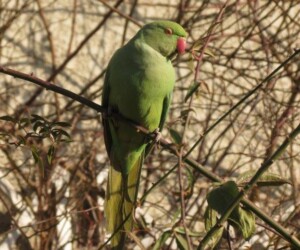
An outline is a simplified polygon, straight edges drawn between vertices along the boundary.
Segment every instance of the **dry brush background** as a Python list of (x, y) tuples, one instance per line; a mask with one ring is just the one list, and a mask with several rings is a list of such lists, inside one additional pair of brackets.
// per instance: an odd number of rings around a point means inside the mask
[[(170, 129), (183, 135), (184, 150), (188, 150), (214, 122), (260, 82), (300, 46), (300, 5), (298, 0), (279, 1), (255, 0), (227, 1), (224, 12), (219, 15), (225, 1), (168, 0), (162, 1), (130, 0), (107, 1), (97, 0), (80, 1), (36, 0), (0, 0), (0, 66), (11, 68), (47, 80), (100, 104), (104, 71), (113, 52), (131, 38), (142, 25), (153, 20), (167, 19), (176, 21), (183, 25), (189, 34), (188, 41), (191, 45), (200, 40), (203, 44), (208, 40), (207, 54), (200, 58), (199, 71), (194, 71), (201, 52), (188, 53), (174, 62), (178, 76), (169, 117), (163, 134), (164, 138), (171, 140)], [(32, 83), (0, 74), (0, 116), (9, 115), (27, 126), (11, 121), (0, 120), (0, 249), (98, 249), (106, 240), (103, 206), (109, 162), (105, 151), (100, 116), (94, 111), (63, 96), (46, 90), (42, 90)], [(299, 123), (300, 97), (299, 55), (228, 116), (203, 139), (190, 156), (207, 169), (225, 180), (235, 179), (250, 170), (257, 170), (264, 161), (269, 158), (287, 136)], [(167, 229), (171, 235), (164, 245), (164, 249), (178, 249), (178, 232), (172, 231), (180, 221), (182, 204), (185, 209), (184, 221), (187, 228), (200, 235), (191, 238), (192, 244), (196, 246), (205, 233), (204, 223), (205, 201), (206, 195), (213, 186), (212, 182), (195, 170), (186, 166), (179, 171), (175, 170), (145, 197), (137, 211), (138, 230), (134, 231), (128, 244), (129, 249), (151, 248)], [(287, 180), (289, 184), (254, 188), (247, 197), (271, 217), (285, 227), (288, 233), (299, 236), (300, 226), (300, 198), (299, 139), (292, 141), (284, 153), (271, 167), (269, 172), (275, 173)], [(219, 249), (289, 249), (289, 243), (265, 223), (258, 219), (254, 236), (247, 242), (229, 229), (230, 240), (224, 238)], [(158, 147), (146, 161), (140, 185), (140, 198), (155, 183), (160, 180), (178, 161), (177, 157)], [(68, 122), (71, 128), (57, 123), (58, 136), (54, 138), (46, 133), (40, 136), (34, 136), (32, 125), (24, 123), (34, 114), (44, 117), (48, 125), (54, 122)], [(201, 85), (189, 100), (185, 101), (186, 94), (195, 81)], [(184, 202), (179, 187), (180, 181), (187, 190)], [(62, 130), (68, 132), (72, 141), (61, 140), (67, 138)]]

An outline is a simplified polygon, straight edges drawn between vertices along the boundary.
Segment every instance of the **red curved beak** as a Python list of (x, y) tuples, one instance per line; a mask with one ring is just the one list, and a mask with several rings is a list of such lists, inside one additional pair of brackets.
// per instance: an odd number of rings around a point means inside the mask
[(186, 39), (182, 37), (180, 37), (179, 39), (178, 37), (177, 44), (177, 50), (179, 54), (183, 54), (185, 52), (186, 48)]

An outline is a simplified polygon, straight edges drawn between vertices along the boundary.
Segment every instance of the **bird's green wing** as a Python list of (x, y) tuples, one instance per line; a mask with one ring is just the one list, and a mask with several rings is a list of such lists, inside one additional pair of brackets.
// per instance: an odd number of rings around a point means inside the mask
[[(171, 92), (164, 98), (163, 103), (162, 109), (161, 116), (158, 129), (160, 133), (162, 130), (167, 117), (168, 112), (170, 105), (172, 97), (172, 92)], [(154, 140), (153, 142), (148, 144), (145, 151), (145, 157), (151, 152), (155, 144)], [(152, 132), (151, 130), (150, 132)]]
[(167, 95), (163, 101), (163, 107), (161, 115), (161, 117), (159, 125), (159, 131), (162, 131), (163, 127), (167, 117), (168, 112), (172, 97), (172, 91), (168, 96)]
[[(103, 116), (102, 117), (102, 121), (104, 132), (104, 140), (107, 152), (110, 152), (112, 143), (112, 140), (110, 131), (109, 126), (109, 122), (107, 118), (107, 114)], [(102, 99), (102, 106), (108, 110), (109, 96), (109, 91), (110, 93), (109, 86), (109, 77), (108, 70), (109, 72), (109, 68), (108, 66), (105, 76), (105, 78), (103, 86)]]

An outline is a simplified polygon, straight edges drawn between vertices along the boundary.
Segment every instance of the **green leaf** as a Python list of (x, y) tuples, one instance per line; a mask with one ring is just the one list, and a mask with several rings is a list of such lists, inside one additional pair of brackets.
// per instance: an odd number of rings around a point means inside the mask
[(30, 115), (33, 117), (32, 122), (38, 121), (42, 121), (46, 122), (45, 118), (42, 117), (38, 115), (34, 114)]
[(30, 124), (30, 119), (28, 118), (21, 118), (19, 122), (20, 127), (23, 128)]
[(18, 140), (18, 146), (22, 145), (26, 145), (26, 138), (20, 135), (17, 136)]
[[(206, 231), (208, 231), (216, 224), (217, 220), (217, 212), (214, 210), (208, 207), (207, 208), (204, 215), (205, 221), (205, 227)], [(208, 243), (208, 244), (212, 250), (217, 244), (218, 244), (222, 237), (224, 229), (224, 227), (221, 227), (217, 229), (215, 233), (210, 239)]]
[(200, 85), (200, 82), (194, 82), (189, 88), (184, 100), (186, 102), (198, 89)]
[(211, 49), (207, 47), (204, 52), (204, 54), (212, 57), (215, 58), (215, 55)]
[(187, 68), (191, 70), (193, 73), (195, 71), (194, 60), (193, 56), (190, 52), (188, 60), (186, 61), (187, 65)]
[(214, 249), (218, 244), (222, 238), (222, 236), (224, 231), (224, 227), (219, 227), (214, 233), (211, 238), (210, 238), (208, 242), (208, 246), (211, 247), (208, 249)]
[(193, 190), (195, 182), (194, 174), (193, 173), (189, 167), (186, 167), (185, 166), (184, 171), (186, 174), (187, 178), (187, 182), (188, 186), (186, 187), (184, 191), (185, 193), (185, 198), (187, 199), (191, 197), (193, 193)]
[[(239, 193), (239, 191), (237, 185), (234, 181), (229, 181), (214, 189), (208, 194), (207, 199), (209, 205), (212, 209), (216, 210), (219, 214), (223, 215), (225, 213), (227, 209), (232, 203)], [(236, 207), (233, 211), (230, 216), (231, 219), (236, 220), (238, 217), (238, 207)]]
[(180, 112), (180, 117), (184, 117), (182, 118), (189, 116), (187, 115), (191, 112), (195, 112), (193, 113), (196, 114), (196, 110), (193, 108), (188, 108), (190, 109), (185, 109)]
[(180, 134), (175, 130), (171, 128), (169, 130), (171, 136), (173, 140), (176, 144), (180, 144), (182, 140), (182, 138)]
[[(204, 45), (203, 39), (200, 39), (196, 41), (193, 45), (191, 49), (193, 51), (199, 51), (199, 53), (202, 49)], [(210, 56), (214, 58), (215, 58), (215, 55), (214, 54), (210, 48), (206, 47), (204, 53), (205, 54)]]
[(185, 237), (184, 238), (181, 234), (175, 233), (175, 237), (177, 245), (177, 247), (181, 250), (187, 250), (188, 248), (188, 243)]
[(204, 44), (203, 39), (204, 38), (199, 38), (201, 39), (196, 40), (192, 46), (192, 48), (190, 49), (194, 50), (198, 50), (203, 47)]
[(45, 138), (49, 135), (49, 131), (50, 132), (48, 127), (44, 126), (43, 127), (42, 126), (38, 132), (38, 134), (44, 137)]
[(74, 141), (71, 139), (60, 139), (59, 142), (61, 142), (70, 143)]
[(31, 149), (32, 155), (35, 161), (35, 163), (39, 163), (40, 161), (40, 157), (37, 149), (35, 148), (37, 147), (32, 146)]
[(56, 122), (51, 125), (57, 126), (64, 127), (71, 127), (71, 124), (66, 122)]
[(36, 121), (35, 123), (34, 121), (33, 129), (36, 133), (38, 129), (39, 128), (41, 128), (39, 127), (44, 128), (45, 127), (45, 123), (41, 121)]
[(72, 137), (64, 130), (60, 130), (60, 134), (65, 136), (70, 139)]
[[(209, 209), (212, 209), (222, 215), (226, 212), (228, 208), (232, 203), (239, 193), (239, 191), (236, 183), (232, 181), (229, 181), (218, 187), (213, 190), (208, 194), (207, 199), (209, 205)], [(237, 206), (230, 215), (228, 219), (229, 223), (242, 232), (244, 238), (247, 239), (252, 236), (255, 230), (255, 217), (253, 213), (239, 206)], [(211, 214), (207, 215), (211, 221), (206, 221), (206, 228), (209, 228), (216, 223), (217, 217), (214, 213), (210, 211)]]
[(52, 129), (51, 132), (52, 136), (54, 137), (55, 141), (64, 141), (60, 138), (63, 136), (67, 137), (67, 139), (71, 139), (71, 137), (65, 130), (61, 129)]
[(158, 250), (163, 249), (163, 247), (166, 241), (171, 235), (172, 234), (171, 230), (168, 230), (164, 232), (156, 242), (152, 250)]
[(7, 116), (2, 116), (1, 115), (0, 120), (9, 121), (15, 123), (17, 123), (17, 120), (11, 116), (5, 115)]
[[(195, 232), (190, 231), (187, 227), (187, 232), (189, 236), (194, 237), (199, 237), (203, 236), (203, 233)], [(174, 230), (175, 232), (183, 235), (187, 235), (186, 234), (184, 227), (176, 227)]]
[[(272, 173), (268, 172), (265, 172), (259, 179), (256, 184), (261, 187), (266, 186), (280, 186), (286, 184), (292, 184), (291, 181), (277, 174)], [(239, 185), (246, 185), (255, 174), (257, 172), (254, 170), (250, 170), (240, 175), (237, 181)]]
[(241, 232), (242, 232), (243, 238), (247, 240), (254, 234), (255, 230), (255, 216), (252, 211), (244, 209), (240, 207), (239, 210), (239, 221), (238, 226)]
[(51, 164), (55, 151), (55, 147), (52, 145), (51, 145), (48, 150), (47, 155), (47, 159), (49, 164)]
[(204, 216), (205, 220), (205, 227), (206, 231), (208, 231), (216, 224), (217, 220), (218, 216), (217, 218), (218, 212), (217, 214), (216, 210), (212, 209), (208, 206), (206, 209)]

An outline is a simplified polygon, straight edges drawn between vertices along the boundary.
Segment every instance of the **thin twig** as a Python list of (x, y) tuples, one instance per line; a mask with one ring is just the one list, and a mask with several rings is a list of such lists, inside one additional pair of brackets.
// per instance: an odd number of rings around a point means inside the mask
[(104, 112), (105, 109), (102, 106), (95, 103), (70, 91), (60, 87), (48, 81), (45, 81), (32, 75), (27, 74), (7, 68), (0, 66), (0, 72), (10, 75), (16, 78), (22, 79), (36, 84), (40, 86), (44, 89), (50, 90), (56, 93), (58, 93), (77, 101), (99, 112)]
[(67, 55), (68, 57), (71, 51), (73, 40), (75, 32), (75, 26), (77, 14), (77, 0), (72, 0), (74, 1), (73, 4), (72, 19), (71, 28), (71, 32), (68, 45), (67, 51)]
[(140, 27), (144, 26), (141, 24), (133, 18), (130, 16), (125, 14), (120, 11), (115, 7), (111, 6), (106, 2), (108, 1), (101, 0), (97, 0), (107, 7), (112, 11), (116, 13), (122, 17), (123, 17), (128, 20), (130, 21), (139, 27)]
[[(123, 32), (121, 45), (123, 46), (126, 40), (126, 35), (128, 28), (129, 21), (131, 21), (130, 19), (126, 18), (125, 21), (124, 31)], [(129, 16), (131, 19), (134, 12), (138, 2), (138, 0), (134, 0), (134, 3), (133, 1), (131, 9), (130, 11)]]

